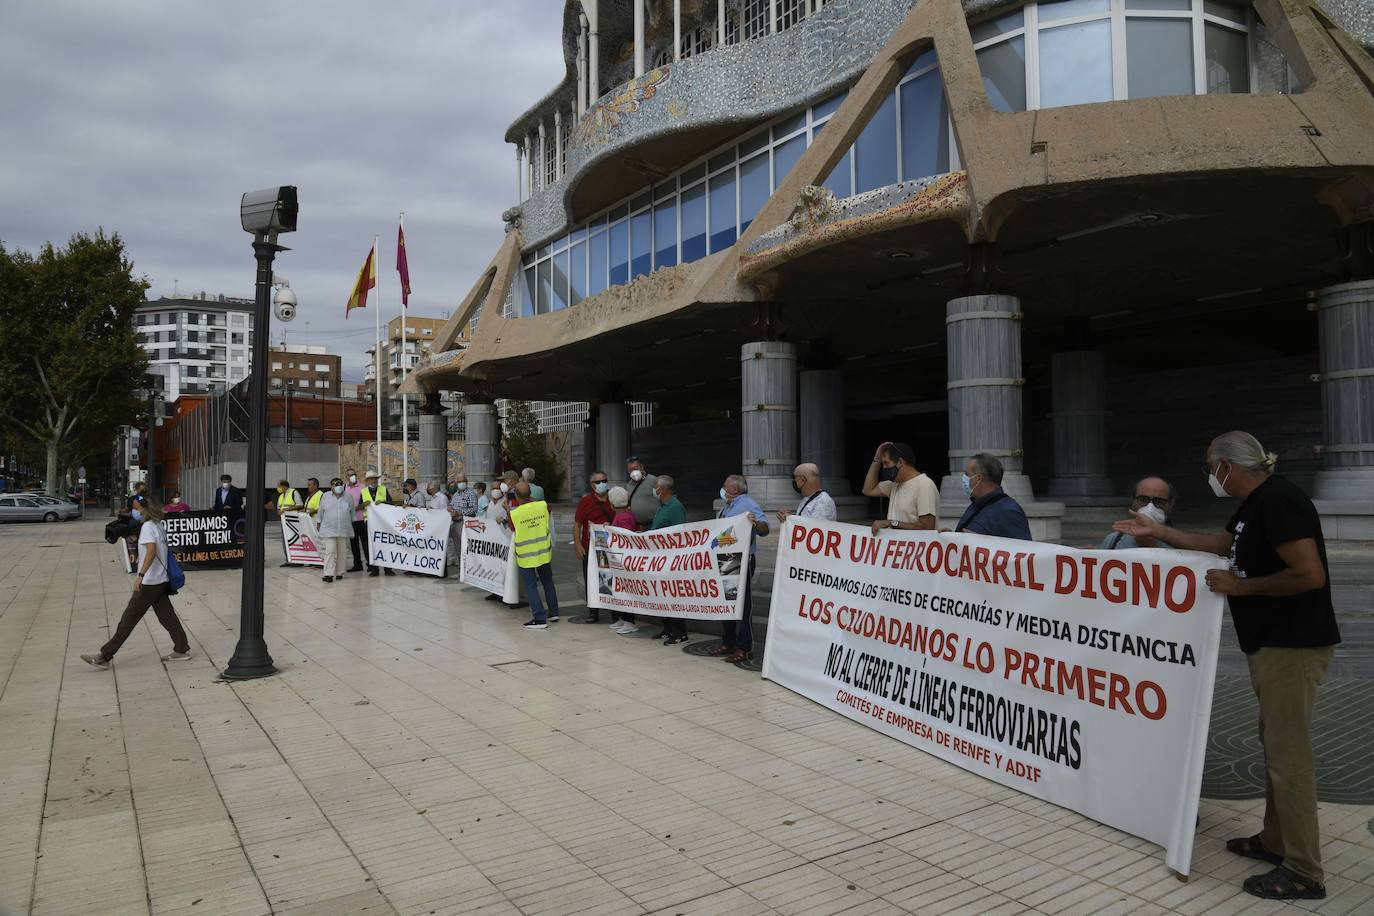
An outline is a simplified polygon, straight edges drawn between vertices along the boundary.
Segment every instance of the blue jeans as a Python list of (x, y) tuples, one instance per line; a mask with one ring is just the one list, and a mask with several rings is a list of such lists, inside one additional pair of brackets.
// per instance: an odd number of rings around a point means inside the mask
[(723, 641), (725, 645), (747, 650), (752, 650), (752, 575), (754, 571), (754, 558), (752, 553), (748, 560), (742, 583), (744, 590), (743, 617), (740, 621), (729, 620), (723, 621)]
[(559, 613), (558, 602), (550, 562), (534, 568), (520, 568), (520, 576), (525, 588), (535, 622), (545, 623), (547, 618), (543, 603), (540, 598), (538, 587), (539, 582), (543, 583), (545, 597), (548, 603), (549, 612), (556, 617)]

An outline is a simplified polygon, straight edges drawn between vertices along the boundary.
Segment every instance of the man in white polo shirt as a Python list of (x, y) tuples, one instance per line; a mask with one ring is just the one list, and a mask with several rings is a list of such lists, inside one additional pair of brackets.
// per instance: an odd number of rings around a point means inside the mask
[(914, 451), (905, 443), (884, 442), (878, 447), (865, 479), (862, 492), (867, 496), (889, 498), (887, 518), (873, 521), (871, 527), (874, 534), (883, 528), (893, 528), (911, 530), (937, 530), (939, 525), (939, 490), (937, 484), (928, 476), (916, 469)]

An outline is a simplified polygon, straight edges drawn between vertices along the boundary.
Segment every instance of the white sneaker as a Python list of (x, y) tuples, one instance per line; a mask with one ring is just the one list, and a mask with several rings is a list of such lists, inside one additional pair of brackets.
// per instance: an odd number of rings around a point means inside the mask
[(615, 620), (608, 625), (608, 628), (614, 631), (617, 631), (627, 625), (627, 621), (621, 620)]
[(627, 636), (639, 632), (639, 626), (631, 624), (622, 628), (617, 631), (619, 635)]

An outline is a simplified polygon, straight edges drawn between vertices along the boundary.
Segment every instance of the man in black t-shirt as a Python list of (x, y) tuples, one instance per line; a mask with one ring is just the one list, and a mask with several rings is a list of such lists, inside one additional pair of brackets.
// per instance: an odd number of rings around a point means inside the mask
[(1268, 873), (1247, 878), (1242, 885), (1250, 894), (1269, 899), (1323, 899), (1325, 894), (1318, 825), (1315, 768), (1311, 739), (1311, 720), (1317, 690), (1340, 638), (1333, 608), (1324, 540), (1315, 506), (1297, 486), (1273, 473), (1278, 459), (1249, 434), (1235, 430), (1215, 438), (1206, 451), (1208, 481), (1215, 495), (1243, 501), (1221, 534), (1184, 533), (1138, 515), (1113, 527), (1133, 537), (1149, 536), (1178, 548), (1210, 552), (1230, 559), (1230, 569), (1208, 571), (1206, 580), (1210, 590), (1227, 596), (1240, 646), (1245, 653), (1260, 709), (1259, 733), (1265, 751), (1266, 806), (1262, 831), (1254, 836), (1229, 839), (1228, 851), (1275, 865)]

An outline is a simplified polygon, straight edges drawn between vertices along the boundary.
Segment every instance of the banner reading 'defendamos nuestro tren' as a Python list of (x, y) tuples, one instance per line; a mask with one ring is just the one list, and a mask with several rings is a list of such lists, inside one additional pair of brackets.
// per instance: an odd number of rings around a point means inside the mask
[(743, 612), (744, 582), (741, 578), (750, 545), (750, 525), (745, 516), (689, 523), (640, 533), (609, 526), (592, 524), (587, 562), (588, 607), (665, 617), (706, 620), (741, 619)]
[(875, 537), (868, 528), (791, 517), (780, 534), (763, 675), (858, 722), (997, 782), (1065, 807), (1166, 847), (1166, 864), (1183, 875), (1189, 871), (1224, 601), (1207, 589), (1205, 573), (1225, 565), (1217, 556), (1158, 549), (1083, 551), (1054, 545), (961, 534), (884, 530)]

